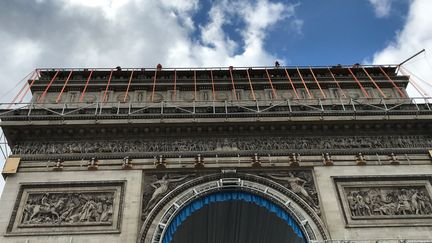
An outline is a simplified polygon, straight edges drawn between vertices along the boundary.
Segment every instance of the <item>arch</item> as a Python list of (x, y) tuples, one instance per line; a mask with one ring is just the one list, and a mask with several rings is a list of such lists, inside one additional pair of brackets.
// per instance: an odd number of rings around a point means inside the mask
[(305, 201), (293, 192), (285, 187), (269, 179), (255, 175), (239, 173), (219, 173), (200, 177), (182, 184), (162, 198), (153, 208), (147, 216), (140, 230), (138, 241), (140, 243), (162, 243), (164, 236), (167, 232), (168, 228), (175, 218), (186, 207), (199, 198), (204, 198), (208, 195), (229, 190), (239, 192), (247, 193), (261, 198), (277, 206), (289, 216), (296, 224), (300, 229), (306, 242), (310, 242), (323, 241), (329, 239), (328, 231), (314, 209), (308, 205)]
[(220, 203), (218, 202), (241, 201), (254, 204), (265, 209), (269, 212), (274, 214), (285, 222), (291, 229), (294, 234), (305, 243), (305, 238), (301, 229), (295, 220), (284, 210), (280, 207), (272, 202), (260, 196), (248, 192), (227, 190), (228, 191), (220, 191), (200, 197), (196, 199), (184, 207), (180, 211), (171, 221), (167, 227), (165, 233), (162, 237), (162, 243), (170, 243), (173, 239), (174, 235), (179, 227), (184, 222), (196, 212), (200, 210), (205, 206)]

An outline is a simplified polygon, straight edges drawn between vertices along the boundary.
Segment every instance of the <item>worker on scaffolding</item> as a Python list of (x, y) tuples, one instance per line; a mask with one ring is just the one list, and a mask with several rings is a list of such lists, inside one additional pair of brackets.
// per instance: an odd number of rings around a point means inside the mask
[(162, 67), (162, 66), (159, 62), (157, 65), (157, 71), (161, 71)]
[(275, 68), (279, 68), (280, 66), (280, 64), (276, 59), (275, 64)]

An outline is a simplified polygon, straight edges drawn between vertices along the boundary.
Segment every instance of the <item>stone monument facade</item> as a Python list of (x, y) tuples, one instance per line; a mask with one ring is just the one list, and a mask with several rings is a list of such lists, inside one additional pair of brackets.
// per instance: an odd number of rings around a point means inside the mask
[(304, 242), (432, 242), (432, 99), (407, 97), (406, 89), (410, 77), (397, 75), (395, 66), (338, 66), (328, 67), (301, 67), (201, 68), (175, 69), (171, 68), (55, 69), (37, 69), (23, 92), (32, 92), (32, 102), (2, 105), (0, 112), (1, 125), (12, 152), (2, 173), (7, 182), (0, 201), (0, 242), (10, 243), (83, 242), (170, 242), (187, 218), (182, 216), (186, 209), (203, 198), (212, 201), (212, 195), (224, 194), (229, 202), (235, 195), (263, 207), (277, 208), (277, 212), (268, 211), (291, 220), (290, 226)]

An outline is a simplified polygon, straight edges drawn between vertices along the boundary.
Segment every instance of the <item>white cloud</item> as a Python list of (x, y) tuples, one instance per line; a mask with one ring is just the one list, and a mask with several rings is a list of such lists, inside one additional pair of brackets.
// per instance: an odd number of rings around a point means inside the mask
[[(14, 1), (0, 1), (0, 80), (2, 90), (0, 94), (0, 102), (10, 102), (21, 87), (17, 87), (14, 92), (4, 93), (10, 89), (30, 71), (39, 67), (114, 67), (119, 65), (125, 67), (154, 67), (158, 63), (162, 63), (165, 67), (204, 66), (212, 66), (271, 65), (277, 57), (267, 52), (263, 46), (270, 28), (282, 20), (287, 25), (299, 26), (293, 32), (299, 31), (301, 20), (294, 18), (295, 5), (285, 3), (281, 0), (262, 0), (210, 1), (209, 23), (195, 23), (193, 16), (202, 7), (199, 0), (172, 0), (166, 1), (138, 0), (16, 0)], [(234, 41), (222, 29), (228, 22), (238, 17), (245, 26), (239, 31), (242, 41)]]
[[(289, 26), (293, 26), (293, 32), (301, 32), (301, 21), (294, 16), (296, 5), (267, 0), (210, 1), (212, 5), (209, 14), (210, 23), (194, 23), (193, 16), (201, 8), (199, 0), (152, 1), (148, 0), (97, 0), (93, 1), (81, 0), (19, 0), (11, 2), (0, 0), (0, 55), (6, 59), (0, 61), (0, 82), (4, 90), (8, 90), (30, 70), (39, 67), (128, 66), (132, 67), (153, 66), (159, 62), (167, 66), (190, 66), (269, 65), (277, 58), (263, 49), (269, 28), (282, 21)], [(223, 27), (235, 18), (239, 18), (241, 23), (246, 25), (239, 30), (242, 41), (234, 41), (224, 32)], [(11, 95), (2, 95), (0, 101), (12, 101)]]
[(390, 13), (392, 0), (369, 0), (369, 1), (372, 5), (374, 7), (375, 15), (380, 18), (387, 17), (388, 17)]
[[(414, 0), (411, 4), (405, 25), (401, 31), (397, 33), (395, 41), (391, 43), (385, 48), (374, 55), (373, 59), (373, 63), (378, 64), (397, 64), (424, 48), (426, 49), (426, 54), (423, 54), (403, 65), (429, 84), (424, 83), (414, 77), (414, 81), (419, 82), (432, 95), (432, 75), (432, 31), (432, 19), (430, 16), (430, 9), (432, 9), (432, 1), (428, 0)], [(419, 94), (414, 91), (413, 96), (419, 96)]]

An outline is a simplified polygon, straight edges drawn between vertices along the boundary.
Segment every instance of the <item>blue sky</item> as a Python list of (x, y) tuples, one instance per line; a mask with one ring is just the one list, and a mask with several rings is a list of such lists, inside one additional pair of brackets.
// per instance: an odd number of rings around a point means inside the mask
[(302, 19), (303, 23), (300, 34), (289, 36), (278, 34), (285, 32), (290, 28), (289, 23), (277, 25), (270, 33), (266, 44), (267, 48), (271, 53), (275, 53), (287, 59), (289, 65), (326, 65), (334, 63), (350, 64), (355, 63), (360, 63), (367, 59), (372, 59), (374, 53), (386, 47), (387, 44), (394, 40), (395, 34), (403, 25), (408, 12), (408, 1), (396, 1), (393, 5), (391, 13), (385, 18), (380, 18), (375, 15), (374, 10), (368, 1), (347, 1), (333, 0), (319, 1), (307, 0), (301, 2), (297, 8), (296, 15)]
[[(425, 47), (426, 51), (404, 66), (420, 77), (417, 81), (432, 92), (432, 33), (431, 0), (295, 0), (165, 0), (161, 1), (147, 0), (0, 0), (0, 102), (9, 102), (23, 85), (19, 81), (34, 68), (54, 67), (154, 67), (161, 62), (165, 67), (242, 66), (272, 66), (276, 59), (283, 65), (297, 66), (365, 63), (370, 64), (396, 64)], [(0, 178), (0, 192), (3, 183)], [(413, 96), (419, 95), (412, 91)]]

